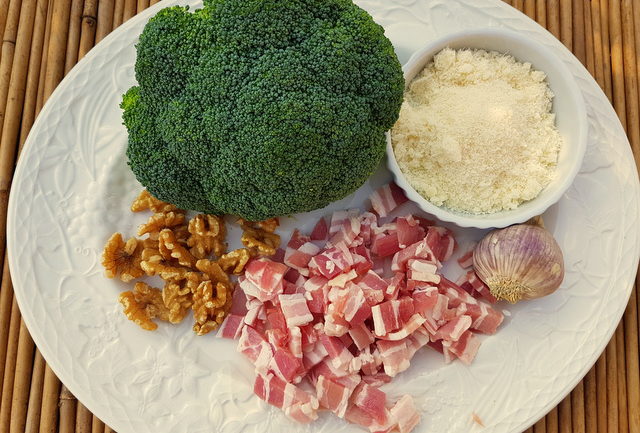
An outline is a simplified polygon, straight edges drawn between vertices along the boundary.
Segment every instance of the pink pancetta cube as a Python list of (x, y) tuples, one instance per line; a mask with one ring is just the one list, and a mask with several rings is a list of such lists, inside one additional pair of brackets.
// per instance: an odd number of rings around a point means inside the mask
[(402, 189), (392, 182), (380, 188), (370, 195), (370, 199), (372, 208), (380, 217), (384, 217), (400, 205), (408, 200)]
[(282, 294), (278, 296), (279, 302), (288, 327), (292, 327), (304, 325), (311, 322), (313, 320), (313, 316), (309, 310), (305, 296), (301, 293), (295, 293), (293, 294)]

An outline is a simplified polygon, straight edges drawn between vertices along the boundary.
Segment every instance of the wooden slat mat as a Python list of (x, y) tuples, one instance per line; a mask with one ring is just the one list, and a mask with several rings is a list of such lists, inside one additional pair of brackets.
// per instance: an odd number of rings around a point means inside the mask
[[(75, 63), (114, 28), (157, 1), (147, 0), (0, 0), (0, 32), (3, 36), (0, 59), (0, 257), (4, 257), (7, 200), (16, 159), (38, 112), (56, 86)], [(640, 0), (508, 0), (507, 2), (544, 26), (574, 52), (595, 78), (613, 104), (628, 135), (637, 165), (640, 160), (640, 126), (638, 76), (640, 65)], [(30, 337), (17, 308), (5, 256), (0, 291), (0, 432), (61, 433), (113, 432), (70, 394), (47, 366)], [(594, 367), (565, 400), (527, 431), (538, 433), (640, 433), (640, 394), (638, 342), (638, 317), (639, 301), (634, 287), (630, 302), (613, 338)]]

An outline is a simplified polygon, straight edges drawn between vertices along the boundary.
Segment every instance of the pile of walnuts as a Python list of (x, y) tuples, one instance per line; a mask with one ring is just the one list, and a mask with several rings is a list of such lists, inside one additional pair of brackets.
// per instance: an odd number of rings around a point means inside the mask
[(130, 207), (133, 212), (152, 211), (153, 215), (138, 230), (138, 238), (132, 237), (125, 241), (120, 233), (114, 233), (106, 243), (102, 258), (105, 274), (109, 278), (119, 277), (124, 283), (148, 276), (159, 276), (163, 281), (163, 289), (155, 288), (142, 281), (136, 282), (132, 290), (121, 293), (119, 299), (128, 318), (146, 330), (155, 330), (158, 324), (153, 319), (179, 324), (192, 309), (195, 323), (193, 329), (199, 336), (218, 328), (231, 308), (234, 285), (229, 274), (241, 275), (249, 259), (259, 255), (266, 256), (274, 254), (280, 244), (280, 237), (274, 233), (279, 221), (274, 219), (259, 222), (237, 221), (244, 231), (241, 240), (245, 247), (227, 252), (225, 221), (221, 216), (199, 214), (188, 221), (185, 211), (154, 197), (144, 189)]

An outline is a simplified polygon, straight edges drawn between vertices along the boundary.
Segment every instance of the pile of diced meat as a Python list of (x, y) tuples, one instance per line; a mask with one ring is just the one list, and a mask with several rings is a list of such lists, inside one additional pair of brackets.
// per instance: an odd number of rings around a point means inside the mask
[[(254, 391), (260, 398), (281, 409), (292, 419), (305, 423), (315, 420), (319, 409), (324, 409), (374, 432), (410, 432), (421, 420), (410, 395), (406, 395), (395, 402), (389, 402), (379, 387), (409, 367), (411, 358), (422, 347), (427, 345), (443, 353), (446, 362), (458, 359), (468, 365), (474, 358), (481, 342), (474, 333), (493, 334), (503, 319), (503, 315), (489, 304), (496, 301), (471, 270), (455, 284), (439, 273), (442, 263), (450, 258), (456, 245), (452, 232), (416, 216), (385, 218), (391, 210), (406, 200), (393, 183), (375, 192), (371, 199), (373, 212), (344, 211), (333, 213), (329, 225), (322, 219), (308, 236), (295, 230), (285, 250), (273, 257), (256, 259), (248, 264), (244, 275), (239, 278), (232, 311), (219, 330), (218, 336), (238, 339), (238, 349), (255, 365)], [(463, 268), (470, 265), (470, 252), (458, 259)]]

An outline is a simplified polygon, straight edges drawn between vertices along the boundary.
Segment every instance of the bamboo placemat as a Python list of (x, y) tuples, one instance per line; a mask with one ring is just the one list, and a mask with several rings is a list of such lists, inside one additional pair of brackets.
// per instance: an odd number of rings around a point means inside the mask
[[(111, 433), (111, 429), (88, 411), (60, 382), (46, 364), (33, 342), (21, 318), (13, 293), (5, 252), (5, 233), (8, 195), (16, 159), (31, 127), (43, 104), (67, 72), (97, 43), (116, 27), (159, 0), (0, 0), (0, 32), (3, 36), (0, 58), (0, 259), (4, 258), (0, 290), (0, 432), (59, 433)], [(536, 20), (565, 44), (589, 70), (612, 103), (628, 135), (637, 165), (640, 160), (640, 125), (638, 75), (640, 67), (640, 0), (504, 0), (509, 4)], [(595, 365), (566, 399), (526, 432), (539, 433), (640, 433), (640, 374), (638, 348), (638, 318), (639, 300), (634, 289), (624, 316), (607, 348)]]

